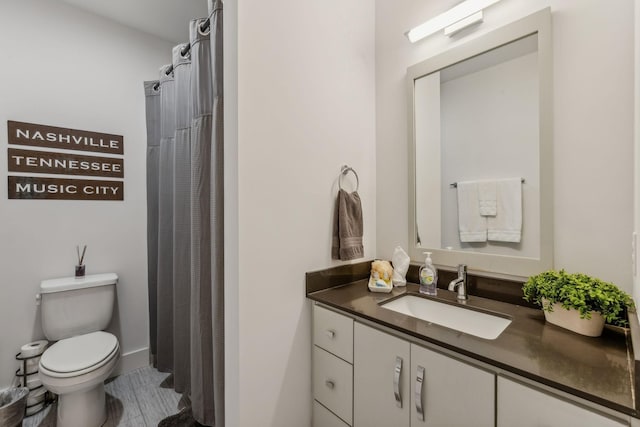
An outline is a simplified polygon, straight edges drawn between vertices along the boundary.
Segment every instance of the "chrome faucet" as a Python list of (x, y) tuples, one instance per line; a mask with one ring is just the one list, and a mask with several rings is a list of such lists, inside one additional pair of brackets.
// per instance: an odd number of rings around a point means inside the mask
[(467, 266), (464, 264), (459, 264), (457, 269), (458, 277), (450, 282), (448, 288), (449, 291), (457, 291), (457, 299), (460, 301), (464, 301), (468, 300), (467, 289)]

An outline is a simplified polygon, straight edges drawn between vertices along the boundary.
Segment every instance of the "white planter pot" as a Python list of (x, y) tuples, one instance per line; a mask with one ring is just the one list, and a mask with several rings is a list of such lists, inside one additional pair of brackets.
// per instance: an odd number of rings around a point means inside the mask
[[(593, 337), (597, 337), (601, 335), (605, 322), (604, 318), (599, 312), (591, 311), (591, 319), (586, 319), (580, 318), (580, 312), (575, 309), (566, 309), (559, 303), (553, 303), (553, 312), (543, 311), (547, 322), (567, 329), (582, 335)], [(548, 304), (548, 300), (543, 299), (543, 304), (545, 308)]]

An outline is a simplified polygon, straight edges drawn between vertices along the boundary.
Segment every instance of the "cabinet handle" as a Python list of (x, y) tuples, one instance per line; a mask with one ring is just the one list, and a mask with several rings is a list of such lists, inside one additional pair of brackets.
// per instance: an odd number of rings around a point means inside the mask
[(335, 330), (334, 330), (331, 329), (326, 331), (326, 334), (329, 339), (334, 339), (334, 338), (336, 334)]
[(400, 390), (400, 378), (402, 370), (402, 366), (403, 360), (398, 355), (396, 358), (396, 362), (394, 370), (394, 394), (397, 408), (402, 408), (402, 400)]
[(335, 386), (335, 382), (332, 380), (328, 379), (325, 381), (325, 385), (330, 389), (334, 389)]
[(425, 369), (421, 366), (417, 366), (417, 374), (416, 378), (414, 394), (417, 416), (419, 421), (424, 421), (425, 417), (424, 418), (424, 413), (422, 399), (422, 393)]

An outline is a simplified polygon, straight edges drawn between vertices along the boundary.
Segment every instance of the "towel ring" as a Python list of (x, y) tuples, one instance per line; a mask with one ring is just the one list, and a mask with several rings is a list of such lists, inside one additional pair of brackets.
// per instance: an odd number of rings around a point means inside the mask
[(350, 172), (351, 172), (355, 175), (356, 181), (356, 189), (355, 191), (357, 192), (359, 188), (359, 179), (358, 175), (354, 169), (353, 168), (346, 165), (341, 166), (341, 173), (339, 177), (339, 188), (343, 190), (342, 181), (343, 177)]

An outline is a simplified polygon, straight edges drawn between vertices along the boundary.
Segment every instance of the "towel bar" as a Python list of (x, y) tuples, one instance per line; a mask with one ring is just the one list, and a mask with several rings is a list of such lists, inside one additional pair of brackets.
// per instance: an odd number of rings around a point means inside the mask
[[(450, 186), (452, 188), (457, 188), (457, 184), (459, 183), (455, 182), (453, 183), (451, 183)], [(525, 183), (525, 179), (523, 178), (521, 178), (521, 182), (524, 184)]]

